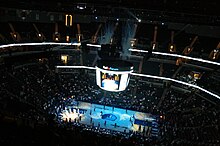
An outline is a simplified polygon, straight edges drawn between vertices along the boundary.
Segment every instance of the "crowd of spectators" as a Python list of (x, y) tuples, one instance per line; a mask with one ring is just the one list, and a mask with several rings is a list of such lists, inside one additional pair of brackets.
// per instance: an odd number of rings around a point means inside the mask
[[(47, 51), (50, 47), (39, 47), (16, 47), (9, 49), (0, 49), (1, 55), (6, 55), (10, 56), (4, 61), (9, 61), (9, 64), (2, 64), (3, 60), (0, 60), (1, 65), (0, 68), (0, 116), (1, 136), (0, 143), (8, 145), (12, 144), (31, 145), (43, 145), (45, 142), (51, 145), (67, 145), (76, 143), (79, 145), (138, 145), (205, 145), (215, 146), (220, 145), (219, 137), (220, 115), (220, 109), (218, 105), (218, 99), (213, 102), (201, 97), (202, 93), (186, 86), (168, 83), (174, 85), (189, 91), (188, 92), (176, 91), (171, 85), (164, 85), (163, 81), (132, 76), (128, 87), (125, 91), (116, 93), (101, 90), (96, 85), (94, 72), (82, 69), (78, 69), (64, 73), (57, 71), (53, 66), (62, 64), (59, 55), (67, 52), (61, 52), (50, 55), (43, 59), (20, 60), (10, 61), (17, 52), (23, 53), (26, 51)], [(57, 124), (53, 114), (57, 112), (57, 108), (61, 110), (67, 103), (68, 99), (72, 99), (123, 108), (159, 115), (161, 119), (160, 128), (161, 139), (154, 141), (150, 141), (134, 134), (129, 136), (102, 129), (97, 130), (95, 127), (89, 127), (85, 125), (65, 123)], [(213, 92), (218, 92), (219, 82), (212, 76), (205, 77), (199, 80), (195, 83)], [(174, 65), (176, 60), (170, 57), (166, 57), (154, 55), (153, 57), (160, 57), (160, 59), (169, 59), (173, 64), (163, 64), (163, 71), (162, 75), (166, 77), (172, 77), (178, 67)], [(155, 75), (159, 75), (161, 63), (155, 62), (149, 62), (144, 64), (143, 71)], [(17, 27), (16, 30), (20, 31), (23, 39), (21, 42), (28, 42), (37, 39), (29, 23), (27, 28), (31, 33), (27, 34), (21, 31), (27, 31), (26, 29)], [(44, 33), (48, 41), (52, 40), (53, 25), (37, 24)], [(8, 24), (0, 23), (3, 27), (8, 29), (3, 31), (5, 39), (1, 44), (14, 43), (8, 32), (10, 32)], [(79, 51), (74, 53), (69, 51), (71, 60), (68, 64), (75, 65), (79, 65), (80, 55)], [(180, 72), (175, 78), (189, 83), (188, 73), (184, 72)], [(90, 55), (86, 54), (83, 59), (85, 65), (91, 66), (93, 63), (88, 57), (95, 58), (94, 54)], [(82, 24), (86, 31), (92, 28)], [(195, 64), (202, 65), (201, 63), (196, 62)], [(85, 36), (89, 39), (91, 36)], [(65, 30), (64, 26), (61, 31)], [(19, 22), (19, 26), (23, 25)], [(159, 48), (164, 49), (165, 47)]]
[(186, 144), (201, 145), (218, 145), (219, 143), (219, 120), (218, 120), (220, 115), (219, 112), (219, 107), (208, 102), (194, 95), (190, 95), (192, 96), (185, 97), (185, 99), (179, 105), (168, 111), (167, 118), (174, 126), (171, 128), (173, 132), (174, 136), (176, 140), (173, 142), (177, 143), (181, 141), (181, 142)]
[[(132, 97), (127, 95), (129, 94), (110, 95), (107, 93), (104, 98), (109, 101), (107, 102), (102, 100), (105, 93), (95, 85), (95, 78), (91, 76), (84, 70), (80, 70), (73, 74), (56, 74), (54, 70), (49, 68), (48, 62), (34, 62), (31, 64), (21, 65), (17, 66), (13, 66), (10, 70), (6, 67), (1, 70), (2, 78), (1, 89), (1, 93), (4, 95), (1, 100), (4, 105), (1, 111), (10, 112), (14, 120), (21, 119), (27, 121), (28, 125), (38, 125), (39, 123), (48, 124), (48, 118), (46, 115), (56, 112), (58, 107), (65, 107), (67, 99), (72, 98), (78, 100), (102, 104), (106, 103), (106, 104), (120, 107), (124, 108), (128, 105), (132, 104), (129, 108), (135, 110), (140, 110), (142, 105), (142, 112), (144, 110), (142, 104), (135, 97), (133, 102), (128, 100)], [(3, 115), (7, 114), (2, 112)], [(141, 100), (144, 102), (144, 99)], [(112, 134), (115, 132), (111, 132)]]
[[(42, 143), (41, 139), (47, 139), (47, 143), (56, 136), (57, 140), (50, 143), (57, 145), (65, 145), (71, 143), (69, 139), (75, 139), (76, 142), (82, 145), (88, 145), (84, 139), (99, 146), (104, 142), (110, 145), (120, 144), (135, 145), (147, 144), (152, 145), (182, 145), (186, 144), (201, 145), (215, 145), (219, 144), (218, 138), (219, 136), (219, 107), (197, 96), (191, 92), (185, 94), (175, 91), (168, 86), (167, 92), (159, 108), (158, 105), (164, 92), (162, 84), (161, 87), (156, 86), (148, 80), (134, 77), (131, 78), (128, 88), (124, 92), (115, 93), (101, 90), (96, 86), (94, 72), (82, 69), (78, 69), (73, 73), (66, 73), (56, 72), (52, 61), (55, 57), (46, 59), (42, 61), (36, 60), (31, 63), (17, 65), (12, 67), (2, 65), (1, 70), (1, 122), (3, 123), (8, 120), (14, 122), (12, 128), (4, 127), (8, 129), (9, 133), (1, 133), (3, 135), (2, 143), (11, 143), (15, 142), (22, 143), (35, 144)], [(153, 142), (145, 139), (137, 140), (135, 136), (127, 137), (110, 131), (100, 130), (97, 132), (94, 128), (81, 125), (72, 125), (65, 123), (59, 125), (54, 121), (50, 119), (56, 119), (51, 116), (53, 112), (54, 114), (59, 106), (61, 109), (66, 105), (64, 101), (70, 98), (81, 101), (102, 104), (160, 115), (162, 121), (160, 126), (161, 132), (161, 140)], [(26, 128), (24, 137), (18, 135), (22, 128)], [(10, 133), (17, 128), (21, 129), (14, 133)], [(40, 134), (41, 132), (49, 135), (44, 137)], [(27, 134), (34, 132), (34, 137)]]

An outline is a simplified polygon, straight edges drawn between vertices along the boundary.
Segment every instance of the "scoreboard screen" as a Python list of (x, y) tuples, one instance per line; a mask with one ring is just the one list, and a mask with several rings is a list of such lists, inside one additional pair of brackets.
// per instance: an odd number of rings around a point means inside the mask
[(111, 89), (109, 90), (119, 90), (119, 77), (121, 77), (121, 75), (107, 72), (101, 72), (101, 86), (102, 88), (106, 88), (110, 87)]
[[(119, 61), (120, 60), (109, 61), (111, 60), (105, 61), (107, 60), (103, 60), (99, 61), (97, 66), (96, 67), (96, 81), (98, 86), (103, 89), (109, 91), (121, 91), (125, 90), (128, 85), (130, 77), (130, 73), (133, 71), (133, 67), (131, 63), (130, 65), (130, 62), (125, 62), (121, 60)], [(120, 63), (120, 65), (117, 65), (117, 63)], [(111, 64), (114, 63), (113, 65)]]

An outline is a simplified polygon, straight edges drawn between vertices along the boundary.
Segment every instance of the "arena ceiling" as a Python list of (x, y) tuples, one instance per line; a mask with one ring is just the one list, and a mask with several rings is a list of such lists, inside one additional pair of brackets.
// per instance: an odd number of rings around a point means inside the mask
[[(213, 0), (206, 1), (196, 0), (143, 0), (73, 0), (46, 0), (48, 1), (42, 0), (22, 0), (18, 1), (12, 0), (6, 0), (2, 5), (2, 6), (11, 7), (27, 7), (31, 8), (32, 7), (36, 9), (43, 7), (47, 10), (46, 8), (50, 9), (51, 8), (60, 7), (64, 8), (73, 7), (78, 4), (85, 4), (91, 7), (92, 6), (113, 7), (121, 7), (132, 8), (141, 9), (154, 10), (172, 12), (191, 13), (203, 15), (214, 15), (218, 16), (219, 14), (218, 7), (220, 3), (219, 1)], [(39, 7), (34, 7), (37, 6)]]

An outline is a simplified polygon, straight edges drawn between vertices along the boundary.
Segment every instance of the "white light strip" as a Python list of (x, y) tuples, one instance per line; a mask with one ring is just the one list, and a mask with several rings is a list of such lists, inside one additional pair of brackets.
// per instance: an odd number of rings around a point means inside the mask
[(97, 47), (101, 48), (101, 45), (90, 44), (86, 44), (88, 45), (86, 46)]
[(86, 69), (91, 69), (95, 70), (96, 68), (95, 67), (83, 66), (56, 66), (56, 68), (62, 68), (66, 69), (64, 68), (68, 69), (73, 68)]
[(129, 71), (119, 71), (105, 70), (102, 69), (97, 67), (82, 66), (56, 66), (56, 68), (64, 68), (65, 70), (65, 68), (69, 69), (72, 68), (87, 69), (93, 69), (93, 70), (97, 69), (103, 72), (106, 72), (118, 74), (118, 73), (121, 74), (127, 74), (133, 72), (133, 70)]
[(192, 87), (200, 90), (205, 92), (206, 93), (219, 99), (220, 99), (220, 95), (219, 97), (218, 95), (211, 92), (203, 88), (193, 84), (189, 84), (189, 83), (177, 80), (170, 78), (163, 77), (151, 75), (142, 74), (134, 73), (129, 73), (132, 75), (151, 78), (157, 79), (170, 81), (178, 83)]
[[(131, 75), (144, 77), (157, 79), (170, 81), (174, 82), (188, 86), (198, 89), (206, 93), (219, 99), (220, 99), (220, 96), (209, 91), (203, 88), (196, 85), (191, 84), (181, 81), (170, 78), (163, 77), (151, 75), (141, 74), (130, 72), (129, 72)], [(80, 66), (55, 66), (58, 68), (80, 68), (87, 69), (91, 69), (95, 70), (96, 68), (97, 67)], [(101, 69), (99, 68), (97, 68), (97, 69)]]
[[(165, 56), (169, 56), (183, 58), (197, 61), (207, 63), (216, 65), (220, 66), (220, 63), (207, 60), (206, 60), (199, 58), (195, 58), (187, 56), (180, 55), (176, 54), (167, 53), (159, 52), (154, 52), (153, 50), (152, 54), (161, 55)], [(139, 52), (148, 53), (148, 51), (144, 50), (132, 49), (128, 49), (131, 51), (135, 52)]]
[(38, 46), (43, 45), (59, 45), (70, 46), (74, 45), (72, 46), (79, 46), (82, 44), (80, 43), (63, 43), (49, 42), (44, 42), (40, 43), (19, 43), (13, 44), (1, 45), (0, 48), (14, 47), (21, 46), (33, 46), (37, 45), (35, 46), (40, 45)]

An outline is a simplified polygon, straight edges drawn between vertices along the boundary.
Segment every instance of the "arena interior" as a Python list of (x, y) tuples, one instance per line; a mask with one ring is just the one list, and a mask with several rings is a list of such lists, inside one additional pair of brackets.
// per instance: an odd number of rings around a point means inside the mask
[[(83, 146), (174, 146), (220, 146), (220, 34), (220, 27), (219, 2), (215, 1), (205, 1), (193, 0), (189, 1), (171, 0), (152, 0), (148, 1), (132, 0), (77, 0), (49, 1), (23, 0), (18, 1), (8, 0), (0, 5), (0, 114), (0, 145), (41, 145), (68, 146), (72, 145)], [(117, 89), (109, 82), (107, 88), (100, 88), (97, 84), (97, 74), (96, 69), (98, 60), (108, 59), (129, 61), (133, 66), (125, 90), (119, 91), (111, 91)], [(122, 66), (122, 61), (117, 64), (113, 61), (108, 65), (117, 71), (117, 65)], [(101, 74), (104, 79), (112, 74)], [(114, 75), (117, 85), (120, 77)]]

